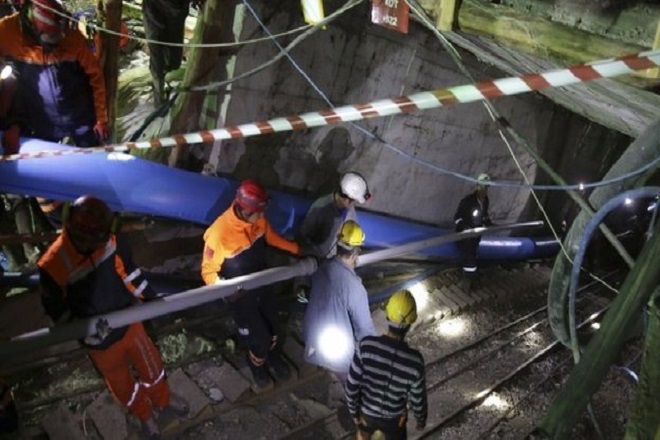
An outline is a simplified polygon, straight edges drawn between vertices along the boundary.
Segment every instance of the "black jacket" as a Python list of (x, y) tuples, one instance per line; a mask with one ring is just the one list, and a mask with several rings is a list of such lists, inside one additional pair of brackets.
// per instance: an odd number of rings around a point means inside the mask
[[(151, 288), (141, 271), (132, 263), (130, 248), (125, 242), (113, 235), (102, 249), (97, 250), (88, 256), (79, 253), (72, 244), (65, 231), (54, 242), (38, 262), (42, 292), (42, 302), (47, 313), (54, 321), (60, 322), (67, 318), (86, 318), (126, 308), (139, 301), (156, 298), (156, 294)], [(108, 334), (85, 338), (82, 342), (87, 347), (98, 349), (106, 348), (123, 337), (127, 327), (110, 329)]]
[(466, 229), (471, 229), (477, 227), (488, 226), (492, 226), (492, 222), (489, 215), (489, 198), (486, 196), (482, 203), (479, 203), (476, 191), (461, 199), (454, 217), (456, 232), (460, 232)]

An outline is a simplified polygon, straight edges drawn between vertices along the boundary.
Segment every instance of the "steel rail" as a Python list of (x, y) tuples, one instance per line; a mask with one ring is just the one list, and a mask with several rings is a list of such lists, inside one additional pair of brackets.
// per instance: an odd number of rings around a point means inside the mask
[[(549, 353), (554, 349), (561, 346), (560, 340), (556, 340), (544, 348), (528, 359), (504, 377), (500, 379), (477, 394), (477, 398), (473, 399), (454, 411), (432, 426), (428, 428), (417, 438), (420, 439), (432, 438), (431, 436), (437, 434), (439, 430), (461, 414), (477, 405), (488, 397), (492, 393), (504, 384), (509, 381), (518, 374)], [(592, 322), (606, 311), (610, 307), (608, 305), (584, 320), (577, 328), (581, 328)]]

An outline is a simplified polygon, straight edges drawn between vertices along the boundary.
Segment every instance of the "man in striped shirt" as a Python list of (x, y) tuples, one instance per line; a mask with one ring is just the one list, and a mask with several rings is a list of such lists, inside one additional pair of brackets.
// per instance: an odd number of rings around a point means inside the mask
[(351, 364), (346, 387), (346, 397), (349, 411), (357, 430), (359, 440), (369, 440), (374, 432), (381, 431), (387, 440), (405, 440), (407, 436), (406, 426), (408, 405), (411, 409), (417, 422), (416, 426), (417, 430), (423, 430), (426, 424), (427, 412), (427, 399), (424, 361), (420, 352), (412, 348), (404, 341), (405, 335), (417, 318), (416, 303), (410, 292), (406, 290), (399, 290), (389, 300), (386, 307), (388, 323), (388, 333), (381, 336), (367, 336), (361, 341)]

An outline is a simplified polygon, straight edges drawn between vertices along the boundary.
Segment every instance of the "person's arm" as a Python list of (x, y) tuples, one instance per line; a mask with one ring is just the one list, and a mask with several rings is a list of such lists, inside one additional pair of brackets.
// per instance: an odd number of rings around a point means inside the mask
[(353, 285), (350, 285), (347, 297), (348, 303), (348, 310), (354, 330), (354, 337), (356, 341), (360, 341), (367, 336), (375, 336), (376, 332), (369, 307), (368, 299), (368, 295), (362, 284), (359, 281)]
[(361, 393), (361, 385), (360, 381), (363, 375), (362, 364), (360, 354), (361, 350), (356, 350), (349, 370), (345, 391), (346, 402), (350, 414), (356, 426), (359, 422)]
[(222, 267), (225, 258), (223, 250), (219, 240), (214, 240), (216, 234), (210, 234), (208, 238), (205, 241), (202, 259), (201, 271), (201, 275), (205, 284), (210, 285), (216, 284), (220, 280), (219, 273)]
[(465, 218), (465, 214), (467, 202), (467, 198), (463, 198), (460, 202), (454, 216), (455, 228), (455, 232), (460, 232), (468, 228), (469, 222)]
[(65, 297), (64, 292), (54, 279), (44, 269), (40, 268), (39, 271), (39, 277), (41, 289), (41, 298), (42, 304), (47, 315), (56, 323), (67, 321), (71, 313), (69, 307), (64, 298)]
[(418, 378), (412, 385), (409, 399), (409, 403), (417, 422), (417, 429), (420, 430), (425, 428), (428, 410), (427, 395), (425, 380), (425, 373), (423, 360), (420, 354), (421, 368), (420, 373)]
[(300, 255), (300, 246), (296, 242), (288, 240), (284, 238), (275, 232), (267, 221), (265, 223), (265, 238), (268, 245), (272, 246), (290, 253), (294, 255)]
[(89, 82), (93, 92), (93, 98), (96, 116), (97, 124), (108, 126), (108, 117), (106, 103), (106, 88), (104, 75), (98, 60), (89, 48), (82, 34), (78, 31), (72, 31), (76, 34), (74, 40), (77, 47), (77, 60), (89, 78)]
[(132, 251), (128, 242), (120, 236), (116, 236), (117, 249), (115, 261), (115, 265), (117, 272), (122, 279), (127, 289), (133, 296), (141, 301), (154, 299), (159, 296), (152, 288), (144, 276), (140, 268), (135, 265), (132, 259)]

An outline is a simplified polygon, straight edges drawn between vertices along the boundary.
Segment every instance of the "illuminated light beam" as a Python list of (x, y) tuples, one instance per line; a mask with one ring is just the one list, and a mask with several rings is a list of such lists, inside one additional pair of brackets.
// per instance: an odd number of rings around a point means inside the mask
[(350, 105), (284, 117), (192, 133), (175, 135), (146, 141), (132, 142), (118, 145), (58, 151), (46, 151), (0, 156), (0, 161), (13, 161), (33, 158), (83, 154), (117, 152), (163, 147), (181, 146), (198, 143), (263, 135), (275, 132), (296, 131), (348, 122), (407, 113), (420, 110), (427, 110), (455, 104), (491, 99), (555, 87), (561, 87), (602, 78), (612, 77), (660, 66), (660, 50), (642, 52), (613, 59), (609, 59), (563, 69), (495, 80), (417, 93), (412, 95), (380, 100), (364, 104)]

